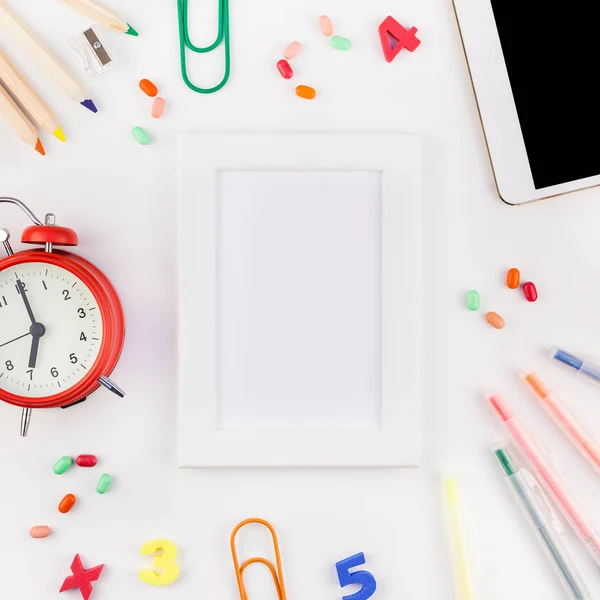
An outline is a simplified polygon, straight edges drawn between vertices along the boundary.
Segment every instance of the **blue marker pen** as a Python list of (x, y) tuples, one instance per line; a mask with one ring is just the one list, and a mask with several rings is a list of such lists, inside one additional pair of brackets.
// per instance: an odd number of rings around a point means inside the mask
[(549, 353), (551, 357), (566, 366), (586, 380), (591, 382), (600, 387), (600, 360), (593, 357), (586, 357), (580, 358), (560, 348), (554, 346), (550, 348)]

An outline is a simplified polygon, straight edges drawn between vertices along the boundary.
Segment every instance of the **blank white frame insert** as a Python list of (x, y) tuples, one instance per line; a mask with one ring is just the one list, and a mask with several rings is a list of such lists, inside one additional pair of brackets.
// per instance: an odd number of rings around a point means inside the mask
[(380, 429), (381, 416), (381, 172), (224, 171), (217, 174), (217, 353), (218, 429)]
[(415, 466), (420, 460), (421, 301), (420, 138), (414, 135), (314, 134), (207, 134), (180, 137), (178, 300), (178, 463), (182, 467), (255, 466)]

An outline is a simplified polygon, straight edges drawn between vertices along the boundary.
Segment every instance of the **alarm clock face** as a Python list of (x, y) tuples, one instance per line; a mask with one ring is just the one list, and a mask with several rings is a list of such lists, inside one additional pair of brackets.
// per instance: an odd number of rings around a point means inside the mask
[(42, 262), (28, 262), (0, 270), (0, 389), (18, 396), (34, 398), (40, 398), (62, 393), (80, 382), (93, 366), (100, 352), (103, 333), (102, 315), (97, 301), (89, 288), (71, 272), (59, 266)]

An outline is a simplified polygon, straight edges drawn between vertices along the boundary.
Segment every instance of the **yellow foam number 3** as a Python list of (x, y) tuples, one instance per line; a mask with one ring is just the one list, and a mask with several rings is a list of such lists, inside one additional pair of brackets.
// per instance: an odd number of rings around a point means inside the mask
[(139, 578), (144, 582), (153, 586), (164, 586), (172, 583), (179, 577), (180, 571), (179, 567), (176, 562), (178, 551), (176, 545), (172, 542), (168, 540), (159, 538), (150, 541), (144, 544), (139, 552), (143, 555), (154, 555), (153, 565), (153, 569), (143, 569), (138, 572)]

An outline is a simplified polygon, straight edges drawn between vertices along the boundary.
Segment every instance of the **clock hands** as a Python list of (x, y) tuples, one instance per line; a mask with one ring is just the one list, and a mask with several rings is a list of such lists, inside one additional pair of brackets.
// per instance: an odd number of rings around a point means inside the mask
[(29, 333), (24, 334), (13, 339), (7, 342), (0, 344), (0, 348), (1, 347), (5, 346), (13, 342), (23, 338), (26, 337), (31, 334), (31, 332), (27, 332)]
[(28, 367), (31, 369), (36, 368), (37, 356), (39, 348), (39, 344), (40, 336), (32, 336), (32, 342), (29, 359)]
[[(32, 345), (29, 360), (29, 368), (35, 368), (37, 360), (37, 356), (39, 348), (39, 340), (45, 333), (45, 328), (43, 324), (37, 322), (35, 318), (25, 291), (25, 286), (20, 279), (17, 279), (17, 286), (26, 308), (29, 317), (32, 323), (29, 332), (13, 339), (0, 345), (2, 347), (30, 335), (32, 336)], [(31, 408), (25, 407), (22, 412), (20, 433), (23, 438), (27, 435), (31, 418)]]
[(17, 285), (26, 308), (28, 314), (32, 324), (30, 328), (30, 335), (32, 335), (32, 342), (28, 364), (29, 368), (36, 368), (37, 358), (39, 348), (39, 343), (40, 339), (46, 332), (44, 325), (36, 321), (28, 298), (26, 294), (25, 286), (21, 280), (17, 278)]
[(20, 279), (17, 279), (17, 283), (18, 289), (22, 298), (31, 321), (32, 325), (36, 325), (36, 320), (34, 316), (28, 299), (26, 293), (26, 287)]
[(35, 368), (36, 366), (38, 350), (39, 350), (39, 341), (41, 337), (45, 334), (45, 328), (43, 324), (39, 323), (36, 323), (31, 326), (30, 331), (31, 336), (32, 334), (32, 343), (29, 360), (28, 368)]

